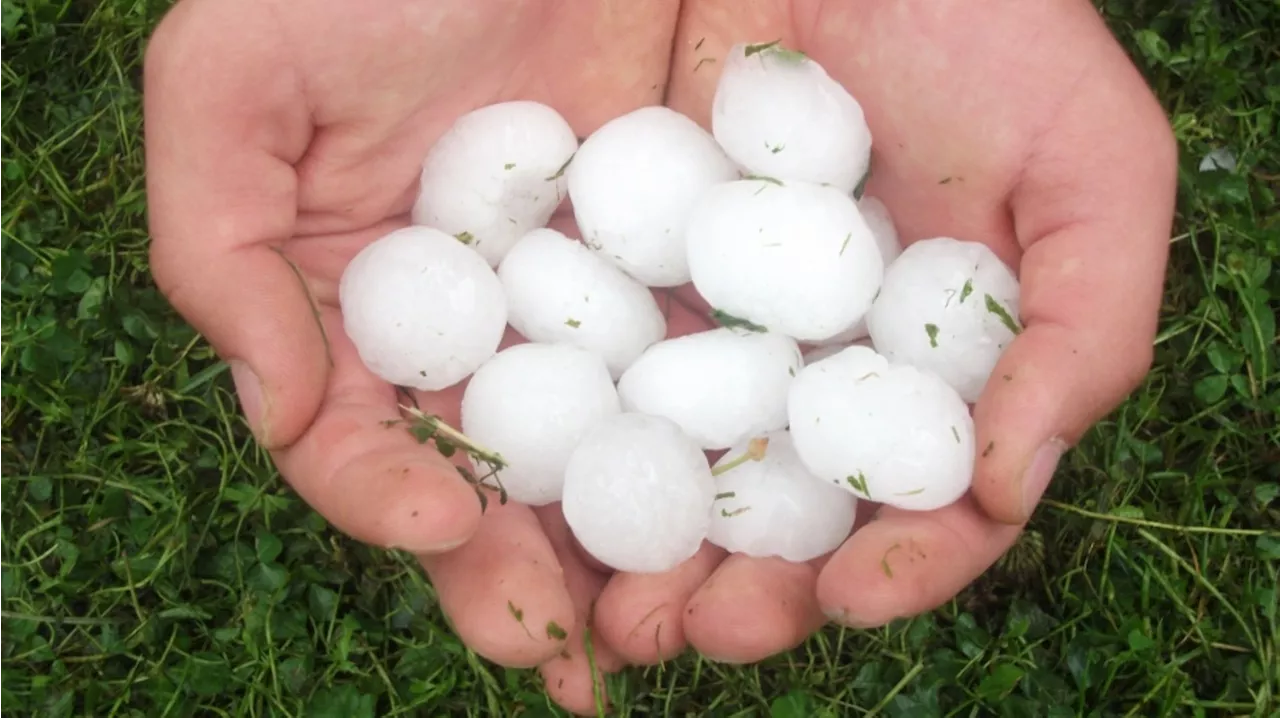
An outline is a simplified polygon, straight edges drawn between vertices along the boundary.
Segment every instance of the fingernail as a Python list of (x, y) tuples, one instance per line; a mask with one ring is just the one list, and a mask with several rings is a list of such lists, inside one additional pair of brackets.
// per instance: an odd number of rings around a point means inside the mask
[(232, 359), (228, 361), (236, 393), (242, 410), (251, 429), (259, 443), (267, 444), (267, 420), (262, 385), (256, 374), (246, 362), (238, 359)]
[(830, 621), (842, 626), (855, 629), (866, 629), (875, 627), (880, 624), (874, 622), (864, 621), (845, 609), (837, 607), (823, 607), (823, 611)]
[(1022, 478), (1023, 515), (1028, 518), (1032, 515), (1055, 472), (1061, 458), (1067, 447), (1065, 442), (1056, 437), (1048, 440), (1037, 451)]
[(459, 538), (452, 538), (438, 543), (422, 545), (418, 546), (408, 545), (413, 542), (403, 542), (407, 545), (401, 545), (395, 543), (386, 547), (391, 550), (403, 550), (416, 556), (432, 556), (448, 552), (461, 546), (466, 543), (469, 537), (463, 537)]

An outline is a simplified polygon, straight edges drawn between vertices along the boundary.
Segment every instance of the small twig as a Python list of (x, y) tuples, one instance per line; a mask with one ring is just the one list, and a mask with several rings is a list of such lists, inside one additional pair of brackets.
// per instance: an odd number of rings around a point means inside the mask
[(304, 292), (316, 324), (320, 332), (328, 364), (331, 368), (335, 365), (328, 335), (323, 320), (319, 304), (302, 271), (280, 248), (272, 246), (268, 248), (277, 254), (288, 266), (295, 276)]
[[(452, 456), (458, 449), (462, 449), (476, 464), (484, 464), (488, 470), (479, 476), (463, 466), (454, 466), (463, 479), (475, 489), (483, 513), (487, 509), (488, 501), (487, 489), (497, 491), (500, 505), (506, 505), (508, 495), (499, 475), (500, 471), (507, 468), (507, 464), (500, 454), (479, 444), (437, 416), (425, 413), (418, 408), (400, 404), (400, 408), (409, 418), (409, 432), (420, 444), (433, 439), (440, 454), (447, 458)], [(490, 478), (494, 479), (496, 486), (485, 483)], [(394, 420), (386, 423), (390, 425), (398, 422)]]
[(747, 451), (742, 455), (713, 469), (712, 476), (719, 476), (749, 461), (759, 461), (764, 460), (768, 444), (768, 439), (764, 437), (753, 438), (749, 443)]
[(1205, 526), (1187, 526), (1153, 521), (1113, 514), (1105, 514), (1087, 510), (1068, 504), (1044, 498), (1041, 503), (1052, 508), (1097, 520), (1119, 523), (1184, 533), (1229, 535), (1234, 536), (1249, 536), (1253, 537), (1269, 535), (1280, 537), (1280, 532), (1269, 532), (1265, 530), (1247, 529), (1235, 529)]

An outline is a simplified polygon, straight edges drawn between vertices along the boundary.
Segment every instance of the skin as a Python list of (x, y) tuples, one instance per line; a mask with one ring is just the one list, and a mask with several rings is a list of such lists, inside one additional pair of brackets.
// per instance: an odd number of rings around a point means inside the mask
[[(460, 637), (485, 657), (507, 666), (539, 667), (552, 697), (574, 713), (593, 712), (593, 684), (582, 640), (591, 608), (594, 661), (605, 671), (666, 659), (691, 647), (716, 660), (747, 663), (793, 647), (830, 619), (865, 628), (933, 609), (968, 585), (1013, 543), (1033, 509), (1060, 453), (1134, 388), (1149, 368), (1174, 203), (1176, 150), (1166, 119), (1135, 69), (1087, 2), (751, 0), (657, 0), (579, 4), (551, 0), (335, 2), (184, 0), (164, 20), (149, 46), (144, 77), (153, 276), (170, 301), (230, 363), (247, 420), (292, 487), (337, 528), (363, 541), (417, 553)], [(557, 507), (495, 506), (485, 513), (449, 462), (381, 422), (398, 417), (395, 390), (365, 371), (341, 328), (336, 286), (343, 267), (361, 246), (407, 221), (422, 156), (459, 113), (498, 101), (530, 98), (558, 108), (580, 136), (637, 107), (664, 102), (708, 127), (718, 62), (733, 43), (775, 40), (808, 53), (860, 100), (874, 138), (873, 175), (866, 190), (889, 207), (905, 242), (940, 235), (984, 241), (1020, 274), (1024, 331), (1008, 348), (974, 410), (980, 453), (972, 494), (948, 508), (921, 514), (882, 509), (831, 556), (805, 564), (732, 556), (710, 546), (667, 575), (612, 575), (576, 549)], [(461, 386), (416, 399), (456, 426)], [(675, 302), (671, 319), (673, 335), (707, 327), (698, 314)], [(562, 211), (552, 225), (572, 232), (570, 213)]]

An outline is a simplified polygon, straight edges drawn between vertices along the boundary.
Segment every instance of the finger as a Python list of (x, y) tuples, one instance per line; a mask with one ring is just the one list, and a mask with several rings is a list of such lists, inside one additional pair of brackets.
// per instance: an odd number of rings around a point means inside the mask
[(953, 598), (1000, 557), (1013, 543), (1022, 527), (998, 523), (986, 517), (970, 497), (933, 512), (907, 512), (883, 506), (877, 518), (852, 535), (830, 559), (817, 579), (816, 595), (824, 613), (841, 624), (861, 628), (877, 627), (897, 618), (912, 616), (935, 609)]
[(607, 574), (594, 571), (579, 558), (571, 533), (565, 521), (559, 503), (534, 509), (563, 566), (566, 585), (574, 606), (574, 622), (567, 627), (568, 636), (564, 651), (538, 667), (548, 694), (560, 706), (577, 715), (593, 715), (609, 706), (604, 676), (622, 669), (624, 662), (595, 629), (591, 633), (590, 654), (587, 650), (587, 627), (594, 625), (592, 609), (608, 579)]
[[(1010, 199), (1015, 229), (1024, 250), (1020, 268), (1022, 331), (1001, 358), (975, 408), (978, 454), (973, 491), (983, 509), (998, 520), (1019, 524), (1027, 519), (1048, 484), (1064, 448), (1076, 442), (1088, 427), (1114, 408), (1143, 379), (1151, 364), (1176, 194), (1176, 145), (1161, 109), (1118, 45), (1109, 40), (1102, 52), (1105, 70), (1090, 75), (1057, 114), (1054, 126), (1041, 137)], [(1095, 32), (1107, 32), (1098, 20)]]
[(344, 332), (336, 309), (324, 309), (320, 317), (329, 339), (334, 366), (322, 409), (305, 433), (291, 445), (272, 453), (284, 479), (310, 505), (338, 529), (363, 542), (379, 546), (425, 552), (446, 550), (463, 542), (476, 530), (481, 514), (474, 490), (461, 478), (454, 465), (429, 448), (418, 443), (398, 421), (400, 417), (393, 389), (366, 370)]
[(573, 625), (574, 605), (565, 584), (566, 575), (536, 516), (529, 507), (511, 502), (502, 505), (493, 495), (478, 529), (462, 547), (444, 553), (418, 556), (438, 594), (441, 606), (463, 643), (480, 655), (504, 667), (531, 668), (559, 654), (567, 646), (562, 627)]
[(320, 326), (315, 319), (309, 289), (289, 261), (272, 249), (294, 234), (297, 209), (296, 176), (292, 166), (305, 152), (311, 129), (305, 101), (287, 69), (290, 59), (276, 37), (266, 37), (273, 22), (249, 22), (244, 8), (220, 7), (219, 3), (183, 3), (168, 14), (149, 42), (145, 66), (145, 119), (148, 205), (151, 236), (151, 266), (157, 285), (180, 314), (198, 330), (230, 365), (242, 408), (257, 439), (270, 449), (291, 444), (308, 427), (322, 400), (329, 367)]
[(713, 660), (732, 663), (754, 662), (796, 647), (826, 622), (814, 594), (818, 569), (810, 563), (793, 563), (777, 558), (755, 558), (736, 554), (728, 557), (688, 602), (683, 623), (685, 635), (696, 650)]
[(657, 574), (616, 573), (604, 588), (596, 607), (596, 625), (607, 643), (631, 664), (650, 665), (673, 659), (685, 650), (687, 643), (684, 632), (684, 614), (688, 601), (726, 556), (725, 551), (705, 541), (698, 552), (673, 570)]

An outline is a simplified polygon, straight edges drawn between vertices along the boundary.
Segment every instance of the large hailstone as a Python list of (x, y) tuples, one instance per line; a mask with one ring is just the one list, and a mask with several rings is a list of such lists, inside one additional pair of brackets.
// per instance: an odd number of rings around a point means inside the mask
[(706, 192), (695, 208), (687, 229), (689, 267), (696, 290), (717, 310), (807, 342), (823, 341), (853, 327), (868, 310), (883, 278), (884, 263), (870, 229), (849, 194), (811, 183), (740, 180), (719, 185)]
[(788, 400), (790, 430), (798, 456), (814, 475), (863, 498), (909, 510), (932, 510), (951, 504), (963, 495), (971, 484), (974, 460), (974, 427), (966, 404), (951, 387), (934, 374), (909, 365), (893, 364), (870, 348), (854, 346), (805, 368), (793, 383)]
[(431, 392), (457, 384), (495, 354), (507, 323), (507, 302), (496, 274), (480, 256), (449, 235), (428, 227), (408, 227), (393, 231), (366, 246), (347, 265), (340, 280), (339, 293), (344, 329), (368, 370), (390, 383)]
[(804, 365), (808, 366), (838, 354), (851, 346), (862, 346), (873, 349), (875, 348), (869, 337), (862, 337), (857, 339), (841, 343), (825, 343), (817, 346), (803, 353)]
[[(886, 268), (900, 256), (902, 249), (897, 231), (887, 207), (877, 197), (865, 196), (857, 202), (858, 208), (871, 231)], [(845, 345), (869, 336), (866, 315), (851, 328), (819, 343), (823, 345)]]
[[(807, 561), (833, 551), (848, 537), (854, 524), (857, 499), (852, 494), (813, 476), (799, 459), (788, 431), (775, 431), (764, 435), (767, 445), (762, 459), (746, 461), (727, 469), (716, 478), (717, 498), (713, 508), (708, 541), (729, 551), (759, 557), (777, 556), (792, 562)], [(716, 465), (717, 470), (739, 460), (751, 450), (749, 442), (743, 442), (729, 451)]]
[(462, 430), (470, 439), (502, 456), (507, 465), (498, 475), (510, 498), (535, 507), (560, 500), (568, 458), (586, 432), (607, 417), (622, 411), (614, 385), (602, 358), (596, 354), (569, 344), (518, 344), (498, 353), (475, 372), (466, 388), (461, 404)]
[(696, 443), (668, 419), (633, 413), (623, 413), (605, 419), (585, 435), (569, 459), (565, 474), (562, 510), (567, 523), (585, 551), (615, 570), (643, 573), (668, 572), (697, 552), (708, 531), (716, 486), (705, 456)]
[(519, 240), (499, 266), (498, 273), (508, 300), (509, 320), (513, 328), (530, 341), (573, 344), (602, 355), (615, 381), (645, 349), (666, 335), (666, 321), (652, 293), (637, 281), (581, 244), (552, 229), (536, 229)]
[(513, 244), (528, 231), (545, 225), (568, 192), (564, 169), (577, 148), (577, 137), (565, 119), (549, 106), (530, 101), (511, 101), (485, 106), (461, 116), (429, 151), (422, 168), (419, 193), (411, 213), (413, 223), (430, 226), (455, 235), (472, 246), (492, 266), (496, 266)]
[(617, 387), (624, 410), (669, 418), (706, 450), (725, 449), (751, 436), (787, 426), (786, 402), (789, 385), (803, 364), (797, 342), (783, 334), (719, 328), (658, 342), (649, 348), (622, 376)]
[(869, 331), (877, 350), (894, 362), (911, 364), (938, 374), (969, 403), (976, 402), (1002, 353), (1020, 329), (1017, 319), (1019, 311), (1019, 283), (1015, 276), (988, 247), (980, 243), (941, 237), (915, 242), (887, 270), (880, 293), (867, 317)]
[(903, 250), (897, 230), (887, 206), (879, 199), (873, 196), (863, 196), (857, 203), (858, 208), (871, 231), (886, 267), (892, 264), (901, 254)]
[(753, 174), (780, 179), (827, 184), (849, 194), (869, 168), (872, 139), (861, 106), (822, 66), (801, 54), (776, 45), (737, 45), (729, 51), (716, 89), (712, 107), (712, 125), (714, 136), (729, 156)]
[(585, 140), (568, 169), (568, 189), (578, 226), (585, 243), (646, 285), (657, 287), (679, 286), (689, 281), (684, 239), (686, 222), (693, 203), (705, 190), (715, 184), (737, 178), (737, 170), (710, 135), (690, 119), (664, 106), (644, 107), (607, 122)]

